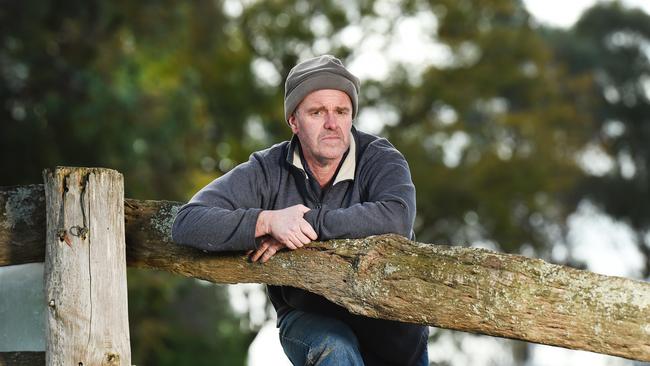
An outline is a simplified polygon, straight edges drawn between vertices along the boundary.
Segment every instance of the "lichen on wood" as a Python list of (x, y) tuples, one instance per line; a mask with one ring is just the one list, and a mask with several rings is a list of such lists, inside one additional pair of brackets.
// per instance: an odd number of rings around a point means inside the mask
[[(127, 263), (131, 266), (156, 269), (221, 283), (252, 282), (299, 287), (322, 295), (356, 313), (374, 317), (397, 320), (614, 355), (650, 362), (650, 283), (596, 274), (521, 256), (494, 252), (482, 249), (416, 243), (394, 235), (313, 243), (302, 249), (290, 252), (280, 252), (264, 265), (249, 263), (242, 253), (216, 254), (174, 245), (170, 236), (173, 218), (181, 203), (167, 201), (147, 201), (126, 199), (124, 205)], [(44, 241), (44, 221), (34, 220), (30, 225), (14, 226), (22, 231), (0, 231), (0, 265), (17, 264), (43, 260), (43, 246), (25, 245), (25, 237), (33, 242)], [(27, 205), (35, 216), (44, 215), (44, 202), (35, 198), (44, 191), (41, 186), (30, 186), (31, 195), (16, 191), (15, 186), (0, 191), (0, 211), (12, 194), (33, 198), (35, 205)]]

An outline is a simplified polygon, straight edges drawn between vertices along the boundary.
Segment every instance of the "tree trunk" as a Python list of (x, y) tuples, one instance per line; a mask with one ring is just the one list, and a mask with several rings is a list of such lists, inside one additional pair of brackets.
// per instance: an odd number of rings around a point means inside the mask
[(109, 169), (58, 168), (53, 171), (44, 171), (46, 206), (45, 298), (47, 303), (46, 342), (46, 365), (104, 365), (108, 366), (131, 365), (128, 318), (124, 224), (123, 181), (121, 173)]
[[(252, 282), (299, 287), (320, 294), (358, 314), (528, 341), (619, 356), (650, 362), (650, 283), (596, 274), (514, 255), (497, 253), (486, 250), (415, 243), (394, 235), (371, 237), (363, 239), (316, 242), (301, 250), (279, 253), (264, 265), (248, 263), (242, 254), (215, 254), (173, 245), (170, 236), (171, 224), (180, 204), (172, 202), (125, 200), (127, 259), (129, 265), (164, 270), (185, 276), (223, 283)], [(11, 258), (38, 258), (38, 253), (22, 254), (15, 253), (27, 247), (16, 242), (0, 243), (0, 248), (8, 243), (10, 256), (0, 256), (0, 265), (11, 264)], [(34, 205), (35, 214), (43, 208)]]

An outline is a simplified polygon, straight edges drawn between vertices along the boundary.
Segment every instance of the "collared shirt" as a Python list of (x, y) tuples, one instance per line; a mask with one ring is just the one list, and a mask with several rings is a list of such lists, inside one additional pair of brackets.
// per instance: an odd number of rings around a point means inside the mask
[(345, 152), (341, 159), (333, 176), (334, 180), (329, 182), (322, 188), (319, 183), (311, 171), (308, 164), (305, 159), (300, 142), (297, 140), (297, 145), (294, 151), (292, 164), (296, 167), (305, 171), (307, 183), (312, 193), (317, 200), (322, 201), (324, 194), (326, 194), (330, 187), (342, 181), (350, 180), (354, 180), (354, 173), (356, 166), (355, 156), (356, 144), (351, 133), (350, 140), (350, 146)]

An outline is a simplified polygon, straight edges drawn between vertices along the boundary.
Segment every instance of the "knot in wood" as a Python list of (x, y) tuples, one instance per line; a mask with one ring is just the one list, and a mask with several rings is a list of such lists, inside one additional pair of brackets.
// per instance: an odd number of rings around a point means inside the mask
[(119, 354), (112, 353), (108, 353), (104, 356), (106, 357), (106, 361), (108, 365), (119, 365), (120, 359), (120, 358)]
[(57, 236), (59, 239), (59, 241), (63, 242), (65, 240), (66, 230), (64, 229), (60, 229), (58, 230), (57, 231)]
[(86, 235), (88, 232), (88, 228), (84, 226), (85, 227), (81, 227), (77, 225), (70, 227), (70, 234), (74, 236), (80, 237), (83, 241), (84, 240), (86, 239)]

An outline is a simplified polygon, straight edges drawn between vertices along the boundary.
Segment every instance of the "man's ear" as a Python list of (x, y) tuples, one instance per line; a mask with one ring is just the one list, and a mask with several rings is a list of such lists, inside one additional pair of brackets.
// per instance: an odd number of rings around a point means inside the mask
[(295, 112), (289, 116), (288, 123), (291, 128), (292, 132), (295, 134), (298, 132), (297, 121), (296, 122)]

